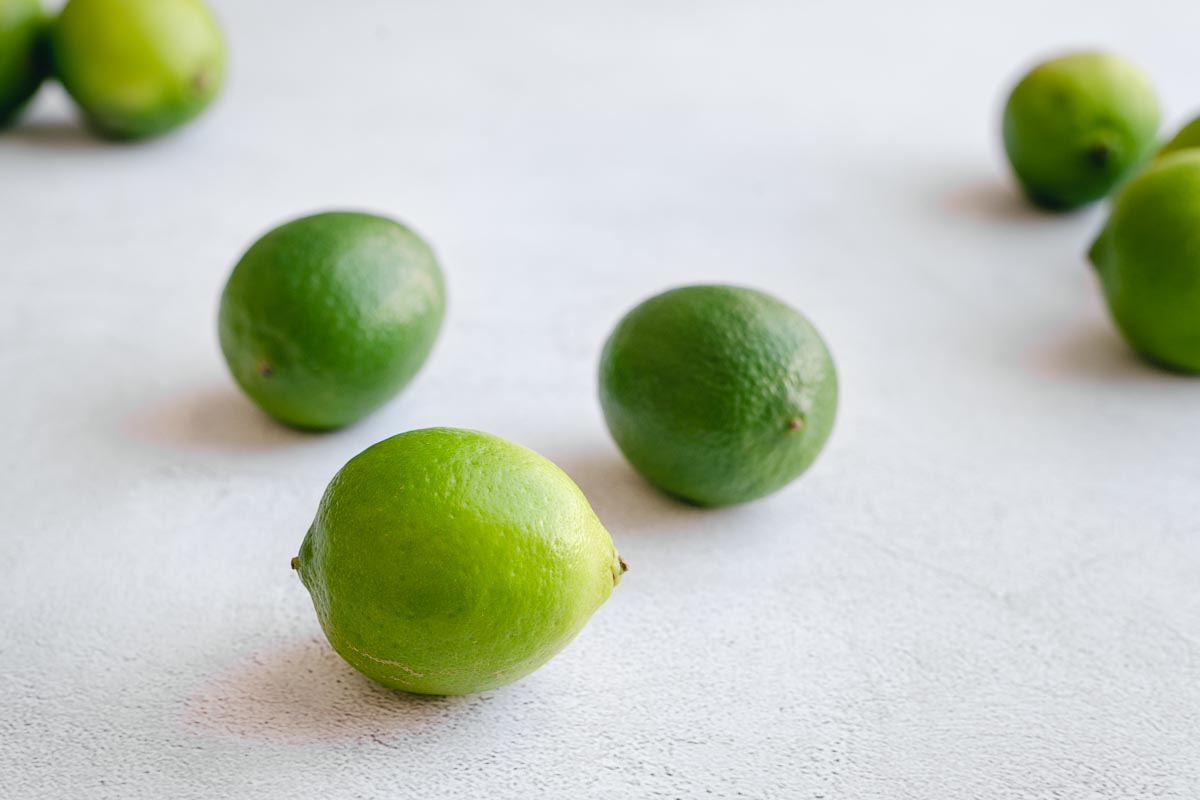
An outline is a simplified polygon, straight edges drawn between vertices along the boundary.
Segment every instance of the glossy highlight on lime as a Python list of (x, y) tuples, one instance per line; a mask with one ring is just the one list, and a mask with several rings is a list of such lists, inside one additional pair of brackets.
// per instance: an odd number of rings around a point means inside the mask
[(199, 115), (216, 97), (224, 83), (226, 58), (225, 43), (215, 18), (203, 0), (69, 0), (52, 27), (51, 46), (56, 75), (80, 108), (88, 125), (98, 134), (112, 139), (135, 139), (167, 133)]
[(808, 469), (822, 450), (835, 422), (838, 392), (837, 372), (824, 341), (804, 316), (770, 295), (748, 288), (704, 284), (674, 289), (644, 301), (621, 320), (603, 348), (599, 376), (601, 406), (612, 437), (634, 468), (649, 481), (669, 493), (701, 505), (726, 505), (749, 501), (777, 491)]
[(433, 252), (421, 237), (399, 222), (380, 216), (356, 212), (327, 212), (297, 219), (272, 230), (252, 245), (235, 267), (222, 294), (218, 324), (221, 347), (231, 373), (243, 390), (265, 411), (287, 425), (314, 430), (333, 429), (355, 422), (393, 398), (416, 375), (434, 345), (444, 316), (445, 290), (441, 269)]
[(386, 686), (418, 694), (459, 695), (495, 689), (532, 673), (566, 646), (610, 595), (626, 568), (609, 535), (574, 482), (554, 464), (530, 450), (485, 432), (433, 427), (397, 435), (368, 448), (346, 464), (329, 485), (293, 565), (309, 591), (321, 625), (332, 647), (359, 672)]

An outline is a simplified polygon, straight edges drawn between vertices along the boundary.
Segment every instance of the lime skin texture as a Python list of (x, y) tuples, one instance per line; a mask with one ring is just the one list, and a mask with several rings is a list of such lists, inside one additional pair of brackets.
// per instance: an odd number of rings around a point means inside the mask
[(1113, 54), (1081, 51), (1045, 61), (1028, 73), (1011, 92), (1003, 113), (1003, 139), (1010, 164), (1020, 186), (1035, 204), (1051, 210), (1070, 210), (1103, 198), (1154, 152), (1161, 111), (1153, 86), (1140, 68)]
[(407, 432), (379, 442), (356, 456), (331, 480), (293, 566), (311, 595), (321, 625), (332, 647), (356, 669), (384, 686), (419, 694), (456, 695), (486, 691), (511, 683), (536, 670), (567, 645), (610, 594), (626, 567), (578, 486), (554, 464), (533, 451), (488, 433), (450, 428), (433, 428)]
[(1165, 157), (1123, 187), (1115, 199), (1109, 219), (1088, 253), (1100, 281), (1113, 319), (1129, 345), (1149, 360), (1172, 370), (1200, 373), (1200, 150), (1184, 150)]
[(9, 125), (35, 93), (49, 72), (49, 63), (45, 39), (47, 21), (44, 15), (40, 0), (0, 0), (0, 128)]
[(1200, 115), (1182, 127), (1173, 138), (1166, 143), (1159, 151), (1159, 155), (1163, 156), (1183, 150), (1200, 147)]
[(700, 285), (674, 289), (646, 300), (622, 318), (603, 349), (599, 375), (601, 405), (609, 430), (629, 462), (648, 481), (671, 494), (700, 505), (716, 506), (740, 503), (768, 495), (794, 480), (813, 463), (833, 430), (839, 386), (833, 361), (821, 337), (804, 316), (772, 296), (752, 289), (718, 285)]
[(224, 81), (226, 57), (224, 40), (214, 16), (202, 0), (69, 0), (51, 29), (51, 47), (56, 75), (80, 108), (89, 127), (103, 137), (121, 140), (154, 136), (175, 129), (199, 115), (218, 94)]
[(398, 222), (380, 216), (354, 212), (327, 212), (297, 219), (272, 230), (252, 245), (235, 267), (221, 297), (218, 325), (221, 347), (230, 370), (238, 384), (263, 410), (285, 424), (304, 429), (329, 430), (355, 422), (395, 396), (417, 373), (435, 343), (444, 315), (445, 291), (441, 270), (431, 248), (416, 234)]

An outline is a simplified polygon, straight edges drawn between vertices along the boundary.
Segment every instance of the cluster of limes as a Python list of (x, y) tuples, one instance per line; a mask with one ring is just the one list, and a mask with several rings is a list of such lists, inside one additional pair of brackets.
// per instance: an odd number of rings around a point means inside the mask
[[(549, 461), (517, 445), (478, 431), (437, 428), (407, 432), (378, 443), (352, 459), (331, 482), (293, 565), (308, 588), (329, 642), (352, 666), (385, 685), (420, 693), (455, 694), (494, 688), (528, 674), (565, 646), (609, 594), (626, 567), (576, 484)], [(837, 404), (837, 377), (825, 344), (804, 316), (768, 294), (745, 288), (713, 285), (680, 287), (644, 301), (620, 320), (603, 350), (599, 370), (601, 407), (616, 442), (638, 472), (665, 491), (699, 505), (743, 503), (778, 490), (810, 467), (831, 432)], [(219, 308), (219, 336), (224, 355), (235, 380), (263, 410), (290, 426), (327, 431), (354, 422), (386, 402), (409, 382), (432, 349), (445, 313), (445, 286), (435, 254), (414, 231), (390, 219), (364, 213), (332, 212), (297, 219), (268, 232), (247, 250), (227, 282)]]
[(223, 39), (212, 13), (201, 0), (70, 0), (55, 19), (47, 15), (39, 0), (0, 0), (0, 125), (12, 122), (47, 77), (56, 77), (78, 105), (86, 123), (96, 134), (113, 139), (135, 139), (164, 133), (186, 123), (206, 108), (220, 90), (224, 78), (225, 50)]
[[(609, 535), (571, 479), (543, 457), (498, 437), (475, 431), (438, 427), (394, 436), (357, 455), (333, 478), (293, 565), (310, 591), (322, 626), (335, 650), (365, 674), (390, 686), (423, 693), (466, 693), (502, 685), (533, 671), (567, 644), (611, 591), (625, 569)], [(764, 293), (728, 285), (679, 288), (646, 301), (623, 318), (604, 349), (600, 371), (602, 406), (615, 440), (637, 470), (660, 488), (699, 505), (746, 502), (779, 489), (810, 467), (831, 432), (837, 401), (837, 377), (826, 346), (804, 316)], [(364, 213), (324, 213), (283, 224), (257, 241), (237, 264), (221, 298), (219, 340), (234, 379), (263, 410), (289, 426), (325, 431), (353, 423), (394, 397), (418, 372), (435, 343), (445, 311), (445, 288), (438, 260), (420, 236), (393, 220)], [(0, 0), (0, 122), (12, 121), (47, 76), (56, 75), (97, 134), (122, 140), (159, 134), (183, 124), (206, 107), (222, 85), (225, 57), (221, 33), (203, 0), (72, 0), (51, 20), (37, 0)]]
[(1003, 113), (1003, 138), (1013, 172), (1029, 199), (1039, 206), (1056, 210), (1072, 210), (1114, 193), (1109, 219), (1089, 251), (1116, 325), (1131, 346), (1150, 361), (1175, 371), (1200, 372), (1200, 118), (1191, 121), (1164, 145), (1159, 143), (1160, 105), (1150, 80), (1136, 65), (1109, 53), (1083, 52), (1057, 57), (1037, 65), (1014, 87)]
[[(328, 641), (352, 666), (385, 685), (420, 693), (458, 694), (498, 687), (533, 671), (566, 645), (610, 594), (626, 567), (580, 489), (551, 462), (489, 433), (433, 427), (392, 436), (357, 455), (332, 479), (293, 565), (310, 593)], [(744, 503), (779, 490), (809, 468), (833, 429), (838, 393), (837, 375), (825, 343), (803, 315), (768, 294), (732, 285), (676, 288), (641, 302), (617, 323), (602, 351), (598, 372), (600, 405), (614, 440), (637, 472), (664, 491), (697, 505)], [(232, 375), (250, 398), (284, 425), (327, 431), (351, 424), (383, 405), (409, 383), (431, 353), (445, 314), (445, 285), (437, 257), (421, 237), (395, 220), (363, 213), (331, 212), (297, 219), (268, 232), (248, 249), (230, 275), (220, 302), (219, 341)], [(1076, 208), (1116, 192), (1110, 219), (1090, 251), (1115, 320), (1134, 348), (1166, 367), (1200, 372), (1200, 119), (1160, 147), (1158, 101), (1147, 77), (1136, 67), (1108, 53), (1076, 53), (1037, 65), (1013, 90), (1004, 112), (1004, 142), (1016, 177), (1032, 202), (1050, 209)], [(138, 138), (171, 130), (199, 113), (218, 92), (224, 73), (224, 45), (212, 15), (200, 0), (73, 0), (50, 22), (37, 0), (0, 0), (0, 120), (12, 119), (48, 74), (56, 74), (96, 132), (113, 138)]]

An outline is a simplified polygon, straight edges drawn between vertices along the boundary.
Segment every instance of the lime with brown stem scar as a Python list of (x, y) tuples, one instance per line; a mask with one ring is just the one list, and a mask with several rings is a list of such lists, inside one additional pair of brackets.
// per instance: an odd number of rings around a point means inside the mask
[(228, 367), (240, 387), (266, 412), (287, 425), (324, 431), (350, 424), (387, 402), (416, 375), (436, 341), (446, 306), (442, 273), (434, 253), (422, 238), (401, 223), (381, 216), (356, 212), (329, 212), (296, 219), (267, 233), (251, 246), (235, 267), (222, 294), (218, 323), (220, 342)]
[(640, 474), (663, 490), (700, 505), (724, 505), (744, 502), (775, 492), (807, 470), (820, 453), (833, 427), (838, 397), (837, 373), (824, 341), (803, 315), (770, 295), (747, 288), (715, 285), (681, 287), (648, 299), (622, 318), (603, 349), (599, 375), (601, 404), (608, 427), (621, 451)]
[(1116, 55), (1100, 52), (1076, 52), (1047, 60), (1030, 70), (1013, 89), (1004, 108), (1002, 128), (1004, 145), (1016, 180), (1033, 203), (1051, 210), (1068, 210), (1099, 200), (1135, 171), (1154, 151), (1160, 116), (1159, 102), (1150, 80), (1139, 67)]
[(626, 568), (608, 533), (575, 483), (554, 464), (532, 451), (488, 433), (450, 428), (434, 428), (408, 432), (382, 441), (354, 457), (330, 482), (293, 565), (310, 594), (320, 623), (332, 647), (362, 674), (386, 686), (418, 694), (457, 695), (494, 689), (529, 675), (565, 647), (609, 596)]

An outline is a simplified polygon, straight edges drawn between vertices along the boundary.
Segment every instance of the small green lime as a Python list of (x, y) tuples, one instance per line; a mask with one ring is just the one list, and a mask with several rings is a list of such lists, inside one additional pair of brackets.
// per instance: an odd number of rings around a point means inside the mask
[(488, 433), (448, 428), (409, 431), (380, 442), (354, 457), (331, 481), (293, 565), (310, 593), (321, 625), (333, 648), (362, 674), (386, 686), (420, 694), (454, 695), (480, 692), (508, 684), (534, 671), (567, 645), (610, 594), (625, 568), (611, 539), (576, 484), (554, 464), (534, 452)]
[(748, 501), (776, 491), (803, 473), (819, 455), (833, 427), (838, 393), (835, 367), (823, 341), (804, 316), (771, 296), (755, 290), (728, 286), (691, 286), (667, 291), (640, 304), (623, 318), (605, 345), (600, 364), (600, 400), (610, 432), (629, 461), (647, 480), (670, 493), (702, 505), (724, 505)]
[(1169, 368), (1200, 373), (1200, 150), (1191, 149), (1169, 155), (1128, 183), (1115, 198), (1110, 218), (1089, 252), (1116, 324), (1132, 347), (1149, 359)]
[(445, 297), (442, 273), (433, 252), (418, 235), (394, 220), (363, 213), (329, 212), (293, 220), (269, 232), (252, 245), (233, 270), (220, 300), (219, 329), (221, 345), (231, 372), (244, 391), (268, 413), (291, 426), (316, 430), (338, 428), (362, 418), (397, 394), (418, 372), (435, 342), (444, 315)]
[(0, 0), (0, 127), (9, 124), (35, 93), (48, 73), (49, 68), (44, 39), (46, 22), (40, 0)]
[(1172, 139), (1167, 142), (1158, 152), (1161, 157), (1178, 151), (1200, 147), (1200, 115), (1181, 128)]
[(133, 139), (161, 134), (184, 124), (202, 112), (217, 95), (223, 83), (225, 67), (225, 44), (214, 16), (202, 0), (70, 0), (52, 27), (51, 43), (56, 75), (81, 109), (89, 125), (101, 135), (116, 139)]
[(1051, 59), (1035, 67), (1013, 89), (1003, 113), (1003, 138), (1010, 163), (1020, 185), (1035, 204), (1051, 209), (1073, 209), (1104, 197), (1148, 158), (1155, 148), (1160, 116), (1158, 99), (1148, 78), (1137, 66), (1112, 54), (1083, 51)]

